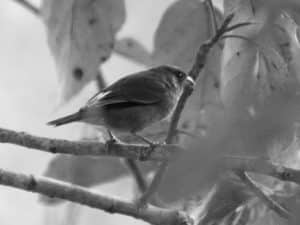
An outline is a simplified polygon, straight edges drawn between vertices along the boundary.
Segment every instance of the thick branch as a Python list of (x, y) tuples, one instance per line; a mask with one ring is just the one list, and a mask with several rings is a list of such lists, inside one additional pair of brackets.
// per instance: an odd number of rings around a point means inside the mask
[(13, 0), (18, 3), (30, 12), (36, 16), (39, 16), (40, 12), (40, 10), (35, 6), (29, 2), (25, 0)]
[(96, 142), (72, 141), (57, 139), (53, 139), (35, 136), (22, 132), (18, 132), (6, 129), (0, 128), (0, 143), (9, 143), (19, 145), (25, 147), (39, 150), (51, 153), (57, 153), (77, 155), (104, 156), (123, 157), (131, 159), (140, 160), (152, 160), (159, 161), (164, 160), (171, 157), (174, 153), (182, 150), (179, 146), (173, 145), (164, 145), (158, 146), (153, 149), (147, 145), (148, 146), (142, 145), (120, 144), (116, 143), (108, 144)]
[[(152, 150), (147, 144), (146, 146), (142, 145), (117, 144), (106, 144), (98, 142), (70, 141), (66, 140), (46, 138), (32, 135), (22, 132), (18, 132), (6, 129), (0, 128), (0, 143), (8, 143), (52, 153), (56, 153), (76, 155), (105, 156), (122, 157), (139, 160), (151, 160), (162, 161), (171, 157), (172, 155), (185, 150), (176, 145), (166, 145), (158, 146)], [(274, 164), (271, 161), (258, 158), (227, 156), (222, 156), (222, 162), (227, 169), (242, 169), (249, 172), (254, 172), (274, 177), (284, 181), (294, 182), (300, 185), (300, 171), (295, 169), (289, 168)]]
[(118, 213), (134, 217), (135, 218), (141, 219), (152, 224), (180, 225), (191, 224), (189, 217), (182, 212), (163, 209), (155, 207), (150, 207), (146, 209), (139, 209), (132, 203), (124, 201), (114, 198), (110, 198), (96, 193), (82, 187), (52, 180), (44, 178), (37, 178), (31, 175), (15, 173), (0, 169), (0, 184), (13, 187), (31, 192), (43, 194), (50, 197), (55, 197), (103, 210), (110, 213)]

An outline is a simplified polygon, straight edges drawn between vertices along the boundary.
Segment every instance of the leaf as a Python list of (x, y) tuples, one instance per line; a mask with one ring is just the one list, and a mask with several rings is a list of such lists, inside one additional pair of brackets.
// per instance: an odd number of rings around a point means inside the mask
[(231, 174), (225, 173), (219, 183), (213, 186), (209, 192), (205, 196), (202, 200), (202, 204), (194, 210), (193, 214), (195, 215), (197, 223), (195, 224), (203, 225), (214, 224), (218, 224), (227, 216), (233, 213), (237, 208), (246, 203), (249, 199), (253, 198), (253, 195), (249, 189), (236, 177)]
[[(299, 74), (300, 68), (299, 63), (298, 63), (300, 59), (300, 52), (299, 33), (300, 15), (299, 13), (295, 14), (296, 13), (292, 12), (289, 14), (281, 18), (279, 22), (279, 26), (283, 29), (284, 29), (288, 36), (289, 42), (285, 46), (287, 50), (285, 51), (289, 52), (289, 68), (292, 74), (296, 76), (299, 82), (300, 80), (300, 72)], [(288, 17), (291, 16), (292, 18)]]
[[(207, 4), (201, 1), (193, 0), (182, 1), (178, 0), (173, 3), (165, 12), (155, 33), (154, 40), (154, 47), (153, 58), (157, 64), (170, 64), (178, 66), (185, 71), (189, 70), (194, 62), (195, 56), (201, 44), (213, 35), (212, 22)], [(201, 75), (202, 79), (198, 81), (193, 94), (189, 100), (181, 122), (181, 127), (193, 132), (196, 128), (199, 132), (203, 132), (203, 127), (207, 126), (205, 115), (200, 115), (199, 110), (203, 112), (207, 105), (215, 105), (219, 104), (219, 85), (220, 61), (221, 50), (219, 45), (211, 53), (208, 58), (206, 66)], [(220, 22), (222, 15), (216, 8), (217, 22)]]
[(48, 41), (51, 52), (55, 60), (61, 90), (62, 102), (70, 100), (74, 96), (88, 83), (96, 78), (99, 65), (106, 61), (110, 57), (114, 44), (115, 33), (120, 29), (125, 19), (124, 0), (44, 0), (42, 7), (42, 14), (47, 30)]
[(259, 12), (262, 8), (267, 8), (271, 11), (268, 11), (277, 15), (282, 11), (285, 10), (299, 10), (300, 8), (300, 4), (298, 0), (284, 0), (286, 1), (278, 0), (227, 0), (225, 5), (224, 3), (224, 11), (228, 13), (227, 15), (234, 12), (239, 10), (243, 7), (247, 5), (248, 9), (252, 11), (251, 12), (255, 14)]
[[(221, 165), (213, 160), (222, 154), (229, 155), (234, 154), (243, 155), (266, 156), (268, 150), (274, 141), (280, 138), (290, 138), (293, 133), (293, 124), (299, 116), (299, 108), (300, 100), (296, 93), (300, 86), (291, 74), (287, 75), (281, 71), (286, 71), (288, 63), (287, 56), (280, 47), (287, 39), (287, 35), (276, 28), (269, 29), (265, 16), (267, 12), (253, 15), (250, 6), (242, 5), (240, 11), (236, 12), (234, 23), (256, 21), (258, 26), (241, 29), (232, 34), (242, 35), (257, 43), (256, 45), (244, 40), (233, 38), (226, 40), (223, 52), (223, 59), (221, 79), (221, 87), (224, 106), (223, 110), (212, 109), (207, 114), (207, 135), (181, 143), (187, 150), (180, 155), (176, 161), (171, 162), (168, 170), (160, 187), (159, 192), (163, 199), (171, 202), (199, 193), (203, 194), (211, 184), (216, 182), (223, 172)], [(185, 119), (193, 126), (191, 132), (196, 134), (199, 123), (200, 111), (198, 103), (200, 96), (197, 88), (185, 109), (184, 116), (181, 121)], [(276, 68), (268, 69), (266, 63), (275, 64)], [(257, 79), (257, 73), (263, 73), (262, 81)], [(275, 91), (270, 92), (270, 84), (276, 85)], [(263, 45), (263, 50), (257, 47)], [(215, 60), (216, 67), (219, 60)], [(181, 125), (184, 127), (185, 120)]]
[(150, 67), (154, 64), (153, 61), (151, 53), (139, 42), (133, 38), (128, 37), (116, 41), (114, 51), (121, 55), (122, 55), (134, 61)]
[[(51, 160), (46, 170), (43, 174), (44, 176), (68, 182), (86, 187), (90, 187), (97, 184), (101, 184), (115, 180), (121, 177), (129, 175), (129, 171), (123, 161), (117, 158), (113, 157), (98, 157), (78, 156), (58, 155)], [(49, 198), (41, 195), (40, 199), (43, 203), (48, 204), (54, 204), (58, 203), (62, 201), (61, 199)], [(144, 173), (148, 172), (152, 166), (150, 163), (138, 163)]]
[[(123, 175), (127, 174), (127, 170), (120, 160), (116, 158), (110, 158), (82, 157), (63, 155), (58, 155), (51, 160), (44, 174), (45, 176), (84, 186), (87, 187), (103, 182), (109, 181)], [(54, 199), (41, 196), (42, 202), (50, 204), (62, 201), (59, 199)]]
[[(172, 64), (177, 66), (186, 71), (186, 70), (190, 69), (194, 61), (195, 55), (201, 43), (207, 39), (212, 34), (208, 9), (205, 3), (195, 0), (185, 0), (187, 1), (176, 0), (165, 12), (155, 33), (154, 40), (154, 48), (153, 57), (162, 64)], [(220, 18), (220, 14), (217, 14)]]
[[(235, 23), (247, 21), (252, 21), (256, 23), (254, 26), (249, 26), (247, 29), (237, 30), (232, 33), (246, 38), (242, 40), (238, 40), (234, 38), (226, 40), (224, 52), (223, 68), (221, 76), (222, 90), (221, 95), (224, 103), (235, 108), (241, 112), (244, 111), (244, 116), (247, 116), (246, 109), (253, 106), (258, 113), (258, 107), (263, 107), (268, 102), (275, 100), (275, 95), (279, 95), (284, 96), (283, 92), (291, 92), (295, 87), (295, 74), (291, 73), (291, 67), (290, 65), (293, 53), (290, 47), (292, 43), (292, 38), (287, 24), (290, 24), (287, 18), (283, 18), (280, 11), (276, 14), (258, 4), (252, 5), (247, 1), (239, 1), (240, 5), (236, 6), (236, 12)], [(257, 10), (250, 10), (253, 6)]]

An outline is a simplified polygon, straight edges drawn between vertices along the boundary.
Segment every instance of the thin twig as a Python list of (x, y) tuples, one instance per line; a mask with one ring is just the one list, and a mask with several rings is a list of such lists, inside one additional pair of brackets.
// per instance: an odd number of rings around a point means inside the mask
[(17, 188), (36, 193), (39, 193), (51, 197), (55, 197), (103, 210), (109, 213), (117, 213), (134, 217), (134, 218), (141, 219), (151, 224), (160, 225), (160, 224), (173, 225), (191, 225), (191, 220), (184, 212), (163, 209), (156, 207), (150, 207), (146, 209), (139, 209), (132, 203), (113, 198), (108, 197), (101, 195), (82, 187), (63, 182), (56, 181), (52, 179), (40, 178), (20, 173), (16, 173), (0, 169), (0, 184)]
[(237, 213), (237, 214), (232, 223), (232, 225), (247, 225), (250, 219), (250, 210), (247, 206), (243, 206)]
[[(230, 14), (224, 21), (221, 27), (211, 39), (201, 45), (197, 53), (195, 61), (191, 69), (188, 74), (188, 77), (195, 81), (198, 77), (205, 65), (208, 54), (212, 48), (221, 38), (227, 31), (227, 28), (229, 24), (232, 20), (233, 18), (233, 14)], [(183, 92), (180, 97), (176, 107), (173, 114), (169, 128), (168, 133), (166, 140), (166, 143), (171, 143), (173, 138), (176, 133), (176, 131), (180, 117), (186, 102), (190, 95), (192, 94), (193, 90), (193, 83), (188, 81), (187, 81), (184, 89)]]
[(138, 199), (137, 205), (142, 207), (146, 205), (151, 198), (155, 193), (157, 189), (161, 182), (162, 178), (168, 167), (168, 161), (163, 161), (159, 166), (158, 170), (156, 171), (155, 175), (150, 184), (148, 188), (141, 197), (142, 198)]
[[(187, 100), (193, 91), (194, 82), (198, 77), (206, 62), (207, 56), (209, 52), (212, 48), (221, 38), (227, 31), (227, 27), (233, 18), (233, 14), (230, 14), (224, 21), (221, 27), (211, 39), (201, 45), (197, 53), (195, 61), (192, 68), (188, 74), (188, 78), (184, 89), (179, 99), (176, 107), (173, 113), (167, 135), (165, 142), (168, 144), (172, 143), (173, 139), (176, 134), (176, 132), (181, 114)], [(156, 191), (158, 187), (161, 182), (163, 175), (166, 171), (169, 163), (167, 159), (160, 164), (160, 165), (154, 176), (154, 177), (149, 187), (142, 197), (138, 203), (142, 205), (146, 204), (147, 202)], [(238, 23), (235, 27), (240, 27)]]
[(212, 32), (213, 30), (212, 34), (215, 35), (218, 29), (218, 25), (217, 20), (215, 9), (213, 5), (212, 0), (206, 0), (207, 5), (208, 5), (210, 17), (210, 19), (212, 27)]
[(230, 27), (227, 28), (226, 33), (227, 33), (233, 30), (243, 27), (251, 25), (254, 25), (258, 23), (248, 22), (242, 22), (244, 23), (239, 23)]
[(257, 195), (257, 197), (261, 199), (269, 208), (273, 210), (281, 216), (281, 217), (286, 218), (290, 218), (291, 214), (283, 207), (278, 203), (264, 193), (245, 171), (241, 170), (236, 170), (235, 172), (240, 179)]
[(131, 159), (125, 159), (125, 162), (127, 166), (132, 174), (137, 184), (138, 188), (141, 193), (145, 192), (146, 188), (147, 190), (148, 185), (145, 178), (144, 177), (142, 173), (140, 168), (138, 166), (137, 162)]
[(147, 160), (162, 161), (173, 156), (176, 152), (184, 150), (176, 145), (162, 145), (158, 146), (154, 149), (148, 145), (131, 144), (115, 143), (108, 142), (109, 144), (97, 142), (79, 141), (71, 141), (60, 139), (54, 139), (36, 136), (32, 135), (22, 132), (18, 132), (11, 130), (0, 128), (0, 143), (7, 143), (14, 144), (25, 147), (51, 153), (56, 153), (76, 155), (103, 156), (123, 157), (126, 158), (144, 161)]
[(13, 0), (18, 3), (34, 15), (36, 16), (40, 16), (40, 10), (35, 6), (29, 2), (25, 0)]

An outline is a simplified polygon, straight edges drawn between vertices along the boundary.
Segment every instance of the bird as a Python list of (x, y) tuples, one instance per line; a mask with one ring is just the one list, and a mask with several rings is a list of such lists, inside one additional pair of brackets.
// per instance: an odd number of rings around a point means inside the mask
[(107, 128), (112, 139), (113, 137), (112, 132), (130, 133), (148, 143), (151, 144), (151, 142), (137, 133), (155, 122), (158, 122), (168, 117), (175, 107), (184, 86), (184, 82), (187, 78), (187, 74), (175, 66), (162, 65), (125, 76), (97, 93), (87, 101), (87, 103), (76, 112), (49, 122), (46, 124), (54, 126), (59, 126), (75, 122), (82, 122), (98, 126), (103, 126)]

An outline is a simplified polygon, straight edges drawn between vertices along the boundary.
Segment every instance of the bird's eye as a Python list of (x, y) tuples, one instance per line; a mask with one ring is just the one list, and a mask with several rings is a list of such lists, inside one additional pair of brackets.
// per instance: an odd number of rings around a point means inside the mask
[(186, 76), (183, 72), (179, 72), (178, 75), (179, 78), (182, 79), (186, 77)]

